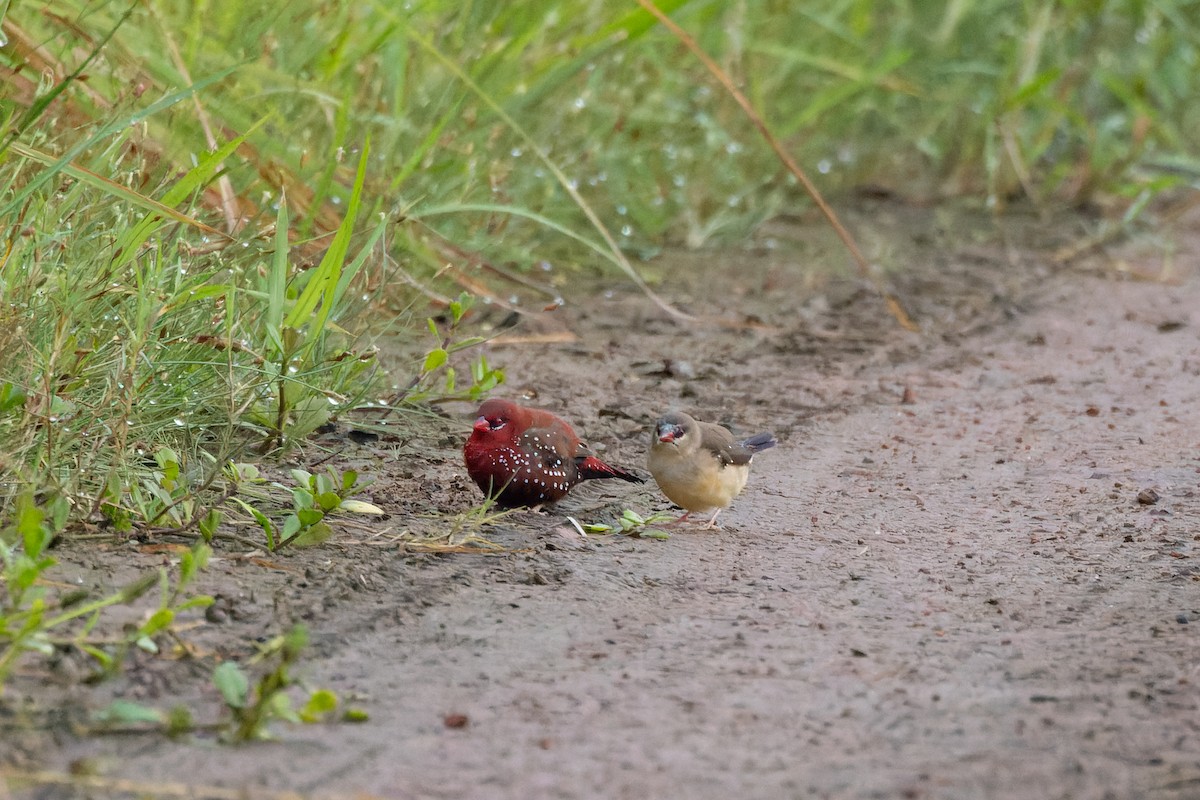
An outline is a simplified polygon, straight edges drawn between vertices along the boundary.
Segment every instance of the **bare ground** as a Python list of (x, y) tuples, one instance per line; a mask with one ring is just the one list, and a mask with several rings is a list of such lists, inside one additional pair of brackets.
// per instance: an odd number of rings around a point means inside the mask
[[(1200, 798), (1200, 422), (1200, 297), (1194, 249), (1177, 257), (1169, 275), (1142, 249), (1089, 260), (1070, 270), (1051, 267), (1048, 234), (1029, 223), (1003, 228), (881, 205), (857, 224), (881, 232), (892, 262), (905, 265), (896, 287), (926, 331), (901, 333), (867, 288), (803, 268), (811, 253), (787, 225), (765, 233), (759, 248), (735, 256), (665, 257), (654, 263), (666, 295), (710, 320), (699, 326), (675, 322), (620, 284), (507, 334), (488, 356), (508, 369), (510, 395), (528, 394), (573, 420), (615, 464), (641, 466), (653, 417), (672, 406), (748, 433), (772, 428), (782, 445), (757, 457), (750, 485), (715, 532), (680, 529), (667, 540), (579, 536), (565, 520), (610, 521), (626, 506), (644, 512), (668, 507), (652, 487), (588, 486), (545, 515), (512, 516), (483, 532), (509, 549), (500, 555), (414, 553), (395, 543), (400, 530), (433, 531), (479, 500), (459, 467), (462, 421), (438, 423), (389, 441), (345, 448), (340, 461), (375, 473), (373, 497), (392, 517), (369, 531), (349, 522), (331, 545), (264, 562), (225, 547), (199, 587), (220, 595), (223, 612), (183, 632), (200, 654), (179, 661), (141, 658), (124, 676), (97, 689), (80, 686), (78, 663), (27, 664), (0, 703), (5, 745), (0, 796), (139, 796), (189, 789), (196, 798), (290, 790), (316, 795), (457, 798)], [(278, 728), (275, 743), (233, 748), (196, 738), (80, 735), (87, 711), (116, 696), (165, 705), (182, 698), (202, 714), (217, 707), (206, 678), (217, 658), (245, 656), (249, 638), (277, 633), (296, 620), (307, 623), (315, 643), (301, 670), (306, 679), (370, 711), (368, 723)], [(86, 547), (69, 541), (59, 551), (61, 580), (97, 587), (117, 584), (165, 557), (139, 542)], [(55, 782), (73, 768), (93, 777)]]

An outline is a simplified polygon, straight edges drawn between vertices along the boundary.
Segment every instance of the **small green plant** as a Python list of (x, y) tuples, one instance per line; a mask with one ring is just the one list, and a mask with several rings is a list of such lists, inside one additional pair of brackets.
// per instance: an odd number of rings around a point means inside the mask
[[(471, 363), (469, 384), (461, 385), (456, 370), (448, 363), (452, 354), (477, 346), (486, 340), (478, 335), (459, 338), (459, 329), (476, 298), (464, 292), (446, 306), (450, 321), (442, 329), (436, 319), (427, 317), (426, 326), (437, 344), (425, 354), (421, 365), (408, 384), (398, 392), (392, 400), (392, 406), (407, 402), (462, 400), (478, 401), (504, 382), (505, 376), (502, 370), (490, 366), (485, 356), (481, 355)], [(442, 377), (441, 385), (435, 386), (432, 379), (440, 373)]]
[[(336, 509), (353, 513), (378, 515), (384, 513), (379, 507), (365, 501), (351, 499), (353, 495), (363, 491), (370, 483), (360, 483), (358, 473), (351, 469), (340, 474), (331, 467), (324, 472), (314, 474), (301, 469), (293, 469), (290, 474), (296, 484), (290, 488), (280, 483), (271, 483), (270, 488), (290, 492), (292, 510), (278, 527), (259, 507), (236, 495), (232, 497), (233, 501), (249, 514), (263, 531), (268, 551), (277, 552), (287, 546), (304, 547), (316, 545), (328, 540), (333, 532), (325, 518)], [(229, 464), (227, 474), (238, 487), (238, 494), (259, 500), (261, 506), (271, 495), (252, 489), (267, 485), (256, 466), (249, 464)]]
[[(234, 661), (224, 661), (212, 671), (212, 682), (220, 696), (226, 713), (219, 720), (209, 723), (198, 723), (191, 709), (181, 705), (166, 710), (126, 700), (117, 700), (95, 714), (92, 719), (105, 731), (160, 731), (172, 736), (196, 732), (215, 732), (223, 742), (234, 743), (272, 738), (270, 725), (276, 721), (292, 723), (316, 723), (327, 719), (339, 708), (339, 698), (328, 689), (309, 690), (298, 708), (292, 698), (297, 684), (291, 674), (309, 640), (304, 626), (297, 626), (261, 645), (257, 653), (247, 661), (247, 666), (262, 667), (254, 684), (246, 669)], [(342, 710), (341, 719), (347, 722), (361, 722), (369, 718), (362, 709), (349, 707)]]
[(253, 689), (246, 673), (235, 661), (224, 662), (214, 670), (213, 681), (232, 717), (232, 723), (225, 727), (222, 735), (226, 741), (240, 742), (270, 738), (269, 724), (277, 720), (295, 723), (320, 721), (337, 709), (338, 699), (332, 691), (321, 689), (310, 692), (302, 706), (296, 708), (288, 691), (295, 683), (290, 674), (308, 641), (307, 630), (302, 626), (296, 626), (284, 635), (278, 636), (261, 646), (260, 652), (251, 660), (251, 664), (274, 661), (273, 665), (264, 670)]
[[(12, 522), (0, 532), (0, 559), (3, 563), (2, 581), (6, 590), (0, 602), (0, 689), (21, 655), (34, 652), (49, 657), (57, 647), (73, 647), (91, 656), (98, 666), (100, 677), (118, 671), (131, 645), (149, 652), (158, 652), (157, 637), (169, 631), (179, 612), (212, 604), (212, 598), (206, 595), (185, 596), (186, 588), (205, 565), (211, 552), (203, 541), (182, 552), (174, 582), (167, 568), (151, 571), (131, 583), (103, 597), (89, 600), (85, 594), (68, 594), (54, 601), (42, 584), (45, 575), (57, 562), (45, 553), (52, 539), (59, 534), (69, 515), (66, 501), (59, 496), (39, 506), (30, 495), (23, 495), (16, 501)], [(93, 635), (103, 610), (109, 606), (133, 603), (158, 585), (161, 591), (157, 607), (147, 613), (141, 623), (125, 631), (117, 641)], [(71, 633), (71, 624), (83, 622)]]
[(604, 523), (580, 524), (581, 530), (587, 534), (618, 534), (630, 536), (636, 538), (644, 538), (662, 540), (668, 539), (671, 535), (666, 531), (653, 526), (672, 520), (672, 515), (662, 512), (657, 512), (648, 517), (644, 517), (637, 512), (626, 508), (619, 519), (612, 525)]

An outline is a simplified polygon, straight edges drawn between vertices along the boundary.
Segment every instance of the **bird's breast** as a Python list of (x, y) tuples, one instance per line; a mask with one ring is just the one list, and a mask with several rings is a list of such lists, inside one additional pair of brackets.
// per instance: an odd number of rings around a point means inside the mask
[(721, 465), (717, 459), (705, 451), (689, 454), (679, 452), (676, 448), (655, 446), (651, 449), (647, 464), (656, 482), (669, 500), (690, 512), (727, 507), (746, 485), (749, 473), (748, 465)]

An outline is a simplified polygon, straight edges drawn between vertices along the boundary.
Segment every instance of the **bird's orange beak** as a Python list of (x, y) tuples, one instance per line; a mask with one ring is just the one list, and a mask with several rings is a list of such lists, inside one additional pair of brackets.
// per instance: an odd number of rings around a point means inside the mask
[(490, 424), (488, 420), (485, 416), (479, 416), (475, 421), (472, 428), (476, 431), (486, 431), (490, 430)]

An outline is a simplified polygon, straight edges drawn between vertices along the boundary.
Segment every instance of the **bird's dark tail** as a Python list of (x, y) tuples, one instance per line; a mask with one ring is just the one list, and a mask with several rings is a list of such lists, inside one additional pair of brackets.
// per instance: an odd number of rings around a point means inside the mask
[(576, 458), (576, 465), (582, 480), (615, 478), (634, 483), (645, 483), (644, 479), (632, 473), (612, 466), (590, 455)]
[(773, 447), (778, 443), (773, 434), (769, 432), (764, 432), (755, 435), (744, 440), (739, 443), (740, 446), (754, 453)]

